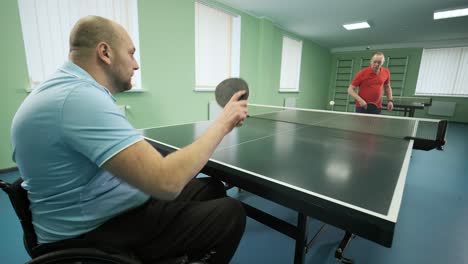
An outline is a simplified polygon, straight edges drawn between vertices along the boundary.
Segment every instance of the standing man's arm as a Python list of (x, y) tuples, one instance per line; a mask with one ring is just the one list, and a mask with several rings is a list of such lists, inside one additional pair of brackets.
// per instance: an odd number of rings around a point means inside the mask
[(387, 109), (388, 111), (392, 111), (394, 106), (393, 104), (393, 100), (392, 89), (390, 85), (390, 83), (386, 83), (388, 84), (384, 84), (384, 89), (387, 99)]
[(126, 181), (137, 188), (154, 197), (161, 199), (170, 200), (175, 199), (189, 181), (201, 170), (225, 135), (231, 131), (237, 124), (245, 119), (247, 114), (247, 100), (237, 101), (246, 91), (240, 91), (233, 96), (218, 118), (206, 132), (191, 144), (183, 148), (164, 157), (146, 141), (142, 140), (132, 145), (121, 151), (103, 164), (103, 168), (109, 171), (114, 175)]
[(348, 88), (348, 94), (352, 96), (359, 104), (361, 107), (366, 108), (367, 106), (367, 102), (363, 99), (356, 93), (355, 89), (359, 88), (358, 87), (353, 85), (354, 84), (350, 84)]

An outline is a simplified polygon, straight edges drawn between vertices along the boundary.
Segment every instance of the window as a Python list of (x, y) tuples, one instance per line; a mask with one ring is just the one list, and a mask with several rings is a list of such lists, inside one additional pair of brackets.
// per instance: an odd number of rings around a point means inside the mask
[[(132, 39), (137, 50), (135, 56), (139, 62), (139, 43), (138, 20), (137, 0), (101, 0), (97, 1), (93, 0), (18, 0), (26, 57), (30, 83), (29, 91), (44, 80), (58, 69), (68, 59), (69, 43), (69, 35), (72, 28), (79, 18), (89, 15), (98, 15), (115, 21), (123, 26), (128, 32)], [(136, 71), (132, 81), (134, 85), (133, 90), (141, 90), (141, 78), (140, 71)]]
[(461, 97), (468, 97), (468, 47), (462, 47), (458, 48), (424, 49), (422, 56), (418, 78), (416, 88), (416, 95), (448, 96)]
[(283, 38), (282, 54), (281, 63), (280, 88), (279, 91), (282, 92), (299, 92), (300, 71), (301, 65), (302, 41), (293, 39), (285, 36)]
[(208, 6), (202, 2), (195, 1), (195, 70), (196, 74), (195, 91), (214, 91), (217, 84), (227, 78), (239, 76), (240, 53), (240, 16), (232, 14), (222, 10)]

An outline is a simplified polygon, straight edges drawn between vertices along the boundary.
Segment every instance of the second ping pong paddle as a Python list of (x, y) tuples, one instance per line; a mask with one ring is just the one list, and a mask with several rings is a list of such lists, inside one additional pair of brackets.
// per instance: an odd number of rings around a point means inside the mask
[(215, 95), (217, 103), (222, 107), (224, 107), (235, 93), (242, 90), (246, 90), (246, 93), (239, 98), (239, 100), (245, 100), (248, 98), (249, 94), (249, 90), (248, 85), (245, 80), (244, 80), (240, 78), (229, 78), (224, 80), (216, 86)]

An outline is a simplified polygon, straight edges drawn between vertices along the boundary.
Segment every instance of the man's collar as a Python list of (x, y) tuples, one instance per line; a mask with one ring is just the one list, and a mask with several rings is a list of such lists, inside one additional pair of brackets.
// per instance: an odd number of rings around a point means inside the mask
[(74, 63), (70, 61), (68, 61), (64, 63), (64, 65), (58, 70), (60, 70), (66, 73), (74, 76), (80, 79), (83, 79), (90, 82), (95, 86), (103, 90), (115, 101), (117, 100), (114, 97), (107, 88), (99, 84), (89, 73), (79, 66)]

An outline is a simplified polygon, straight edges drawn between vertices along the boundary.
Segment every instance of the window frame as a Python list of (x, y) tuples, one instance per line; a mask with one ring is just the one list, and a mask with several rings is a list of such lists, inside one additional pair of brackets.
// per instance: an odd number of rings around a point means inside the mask
[[(299, 93), (300, 91), (300, 78), (301, 74), (302, 58), (303, 44), (303, 40), (292, 37), (288, 35), (283, 35), (282, 39), (281, 60), (280, 73), (279, 92), (282, 93)], [(284, 62), (285, 61), (284, 59), (287, 54), (285, 56), (285, 51), (284, 47), (285, 41), (288, 39), (294, 41), (299, 42), (300, 48), (299, 55), (296, 62), (297, 64), (297, 68), (298, 70), (295, 77), (295, 87), (282, 87), (282, 79), (285, 73), (286, 72), (283, 72), (286, 66)]]
[[(463, 47), (455, 47), (439, 48), (423, 49), (420, 62), (418, 76), (414, 94), (418, 96), (445, 97), (468, 98), (468, 88), (460, 90), (460, 93), (457, 93), (457, 87), (463, 87), (462, 84), (468, 82), (468, 66), (463, 66), (464, 64), (468, 65), (468, 46)], [(435, 67), (432, 65), (436, 64), (440, 65), (444, 62), (454, 69), (451, 72), (454, 77), (444, 81), (449, 84), (438, 86), (443, 88), (448, 87), (452, 88), (443, 90), (439, 88), (435, 91), (430, 88), (425, 88), (427, 83), (431, 84), (436, 83), (436, 81), (426, 80), (422, 81), (425, 76), (429, 76), (429, 78), (434, 78), (434, 75), (429, 72), (432, 71), (426, 68)], [(442, 52), (450, 52), (450, 50), (453, 52), (460, 52), (459, 56), (455, 54), (455, 57), (459, 59), (450, 61), (448, 54), (443, 55)], [(432, 57), (428, 56), (434, 56), (434, 53), (439, 51), (442, 55), (439, 56), (445, 61), (437, 61)], [(448, 71), (448, 67), (438, 66), (438, 68), (433, 70), (440, 74), (441, 72)], [(424, 56), (426, 52), (431, 52), (432, 54)], [(462, 74), (465, 70), (466, 74)], [(426, 60), (432, 60), (427, 62)]]
[(197, 76), (198, 66), (198, 57), (203, 55), (197, 55), (198, 50), (197, 45), (198, 40), (197, 29), (198, 21), (197, 4), (203, 5), (206, 7), (211, 8), (223, 13), (232, 17), (231, 30), (231, 35), (230, 52), (229, 61), (231, 62), (229, 66), (230, 70), (228, 74), (221, 81), (220, 79), (218, 83), (227, 78), (240, 77), (240, 56), (241, 34), (241, 16), (237, 14), (225, 9), (204, 1), (198, 0), (194, 1), (195, 11), (195, 21), (194, 25), (195, 29), (195, 81), (193, 91), (198, 92), (211, 92), (215, 91), (216, 85), (198, 84)]
[[(71, 0), (67, 1), (59, 0), (55, 2), (51, 1), (35, 0), (17, 0), (20, 18), (21, 28), (28, 75), (28, 83), (25, 88), (26, 92), (31, 92), (40, 84), (49, 78), (64, 62), (68, 61), (69, 37), (72, 28), (78, 19), (88, 15), (97, 15), (109, 18), (112, 14), (107, 7), (106, 2), (96, 2), (95, 6), (87, 5), (85, 0)], [(118, 6), (113, 6), (113, 10), (131, 10), (126, 18), (127, 23), (124, 27), (132, 27), (128, 30), (136, 49), (134, 56), (137, 61), (140, 62), (138, 11), (138, 0), (121, 0)], [(53, 19), (62, 22), (54, 27), (60, 28), (59, 34), (56, 30), (52, 33), (50, 29), (52, 23), (50, 17), (46, 20), (50, 23), (38, 23), (44, 18), (40, 16), (50, 16), (49, 12), (46, 13), (42, 12), (53, 5), (56, 12), (65, 7), (67, 12), (57, 12), (58, 16)], [(134, 73), (132, 80), (132, 89), (125, 92), (140, 92), (144, 91), (142, 84), (141, 68)], [(41, 31), (46, 33), (49, 37), (44, 37), (40, 45), (44, 47), (49, 47), (48, 52), (41, 49), (30, 48), (38, 44), (33, 35), (39, 35)], [(66, 52), (63, 57), (51, 59), (44, 59), (51, 53)], [(38, 73), (38, 68), (47, 68), (47, 72)], [(53, 49), (53, 45), (60, 45), (61, 50), (58, 51)], [(45, 62), (49, 64), (45, 67), (38, 67)], [(120, 16), (123, 20), (125, 16), (121, 12)], [(86, 10), (81, 9), (82, 5), (86, 6)]]

